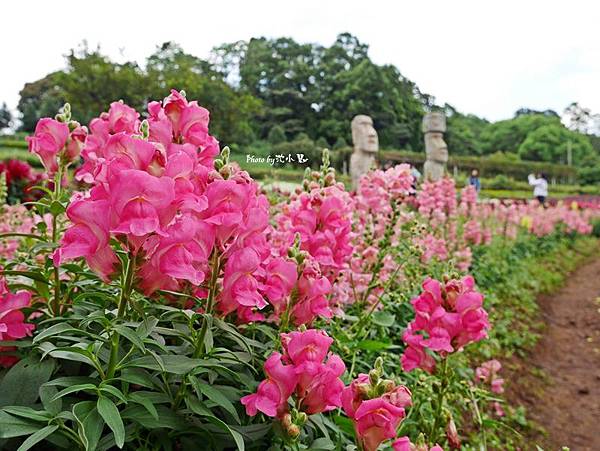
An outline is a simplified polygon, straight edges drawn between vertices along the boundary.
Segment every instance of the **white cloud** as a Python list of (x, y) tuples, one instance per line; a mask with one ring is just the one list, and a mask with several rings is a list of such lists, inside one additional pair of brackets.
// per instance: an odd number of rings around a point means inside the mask
[(597, 28), (600, 21), (600, 4), (581, 0), (569, 1), (433, 1), (337, 0), (196, 2), (183, 0), (132, 2), (111, 0), (64, 3), (19, 0), (2, 5), (4, 35), (14, 39), (0, 50), (1, 71), (0, 98), (15, 107), (23, 84), (64, 66), (64, 54), (85, 39), (92, 45), (100, 43), (104, 51), (117, 60), (133, 59), (142, 62), (157, 44), (170, 40), (180, 43), (186, 51), (205, 58), (214, 45), (255, 36), (291, 36), (297, 40), (330, 44), (339, 32), (349, 31), (370, 45), (370, 54), (377, 63), (393, 63), (425, 92), (436, 96), (438, 101), (451, 103), (461, 111), (474, 113), (494, 120), (509, 117), (520, 107), (562, 110), (569, 102), (578, 101), (596, 112), (600, 111), (600, 91), (596, 88), (600, 75), (600, 42), (597, 37)]

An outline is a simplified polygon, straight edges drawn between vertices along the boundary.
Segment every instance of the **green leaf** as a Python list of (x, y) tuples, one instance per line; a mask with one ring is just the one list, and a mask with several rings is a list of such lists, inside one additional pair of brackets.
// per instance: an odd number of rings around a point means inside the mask
[(141, 394), (136, 392), (133, 392), (128, 395), (130, 400), (143, 406), (154, 419), (158, 421), (158, 414), (156, 409), (150, 400), (146, 397)]
[(239, 451), (244, 451), (244, 441), (242, 435), (221, 420), (214, 416), (210, 410), (200, 401), (196, 398), (188, 397), (185, 402), (191, 410), (198, 415), (205, 417), (209, 421), (217, 426), (224, 431), (231, 435), (235, 442)]
[(40, 342), (49, 337), (67, 332), (76, 333), (80, 331), (67, 323), (62, 322), (49, 327), (34, 337), (33, 342), (35, 344)]
[(46, 385), (42, 385), (39, 389), (40, 398), (45, 410), (54, 415), (58, 414), (61, 410), (62, 406), (62, 399), (53, 399), (56, 394), (57, 394), (58, 390), (55, 386)]
[(147, 337), (151, 334), (158, 323), (158, 319), (154, 317), (147, 317), (140, 323), (136, 331), (139, 336), (143, 339)]
[(228, 425), (221, 420), (216, 417), (211, 415), (206, 417), (208, 421), (214, 424), (232, 436), (237, 447), (238, 451), (244, 451), (245, 449), (244, 441), (242, 435), (237, 431), (233, 429)]
[(123, 448), (125, 437), (125, 431), (123, 422), (118, 409), (111, 399), (102, 396), (98, 398), (97, 407), (99, 413), (112, 431), (114, 435), (116, 444), (118, 448)]
[(51, 204), (49, 210), (52, 215), (56, 216), (64, 212), (65, 211), (65, 207), (60, 202), (55, 200)]
[(123, 410), (122, 414), (122, 418), (134, 421), (138, 423), (147, 429), (157, 429), (161, 428), (176, 429), (182, 429), (188, 425), (181, 417), (176, 414), (169, 408), (165, 406), (155, 406), (158, 414), (158, 421), (148, 412), (146, 408), (140, 405), (132, 405)]
[(313, 441), (308, 450), (313, 451), (327, 451), (334, 450), (336, 446), (335, 445), (330, 439), (323, 437), (317, 439)]
[(240, 421), (238, 414), (235, 408), (229, 399), (221, 392), (217, 388), (206, 383), (191, 375), (190, 380), (192, 385), (197, 392), (202, 394), (219, 406), (223, 408), (233, 416), (239, 423)]
[(398, 346), (388, 343), (375, 340), (363, 340), (355, 344), (358, 348), (369, 351), (377, 351), (398, 348)]
[(96, 385), (87, 383), (89, 384), (80, 384), (71, 386), (64, 389), (57, 393), (52, 399), (52, 401), (59, 399), (68, 394), (80, 391), (87, 390), (92, 390), (96, 391), (98, 388)]
[(1, 410), (0, 411), (0, 438), (9, 438), (32, 434), (39, 430), (44, 425), (11, 415)]
[(45, 383), (44, 386), (64, 386), (66, 387), (77, 384), (91, 384), (97, 381), (93, 378), (85, 376), (68, 376), (66, 377), (61, 377), (50, 381)]
[(39, 411), (29, 407), (21, 406), (7, 406), (1, 409), (10, 414), (21, 417), (36, 421), (47, 422), (53, 417), (47, 412), (45, 411)]
[(209, 416), (213, 415), (209, 408), (202, 402), (198, 399), (194, 397), (186, 397), (186, 404), (190, 410), (198, 415), (203, 416)]
[(49, 282), (45, 276), (39, 272), (29, 271), (6, 270), (4, 270), (1, 274), (8, 275), (20, 276), (41, 282), (49, 285)]
[(334, 414), (333, 419), (336, 425), (344, 432), (350, 436), (353, 436), (354, 432), (354, 427), (352, 421), (348, 417), (340, 415), (335, 415)]
[(147, 371), (141, 368), (125, 368), (121, 373), (118, 379), (134, 384), (149, 388), (154, 388), (158, 383)]
[(11, 368), (4, 376), (0, 382), (0, 407), (15, 404), (30, 406), (36, 402), (39, 396), (39, 387), (50, 379), (55, 367), (55, 363), (50, 360), (32, 363), (32, 359), (26, 359), (20, 361)]
[(159, 364), (153, 356), (146, 356), (131, 360), (124, 367), (139, 367), (181, 375), (189, 373), (200, 365), (204, 361), (200, 359), (194, 359), (181, 355), (164, 355), (160, 356), (156, 356), (160, 358), (162, 365)]
[(37, 443), (41, 442), (43, 440), (59, 428), (56, 424), (52, 424), (47, 426), (32, 434), (17, 448), (17, 451), (26, 451)]
[(96, 448), (102, 434), (104, 426), (104, 422), (97, 409), (93, 401), (84, 401), (74, 405), (72, 411), (76, 419), (78, 426), (78, 434), (84, 445), (86, 451), (94, 451)]
[(123, 393), (117, 388), (106, 383), (102, 383), (100, 386), (100, 391), (103, 392), (111, 394), (121, 401), (125, 403), (127, 403), (127, 399)]
[(40, 442), (53, 433), (58, 429), (59, 425), (49, 425), (39, 430), (26, 439), (16, 451), (26, 451), (35, 445)]
[(127, 327), (122, 325), (117, 325), (114, 329), (118, 334), (122, 336), (129, 341), (142, 352), (145, 353), (145, 347), (143, 342), (141, 338), (137, 335), (135, 331)]
[(378, 311), (372, 314), (372, 322), (377, 325), (385, 327), (390, 327), (394, 324), (396, 319), (394, 315), (388, 312), (384, 311)]
[(44, 342), (38, 347), (48, 354), (49, 354), (54, 358), (79, 362), (88, 364), (96, 369), (98, 369), (97, 365), (94, 359), (94, 355), (90, 351), (73, 346), (67, 347), (55, 347), (48, 342)]

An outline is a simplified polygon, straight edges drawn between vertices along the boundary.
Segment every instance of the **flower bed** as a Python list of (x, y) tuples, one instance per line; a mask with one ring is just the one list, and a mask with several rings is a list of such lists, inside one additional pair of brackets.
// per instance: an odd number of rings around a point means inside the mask
[[(535, 203), (479, 202), (470, 186), (458, 193), (451, 178), (415, 190), (408, 165), (370, 173), (362, 178), (358, 193), (348, 193), (336, 179), (325, 151), (321, 170), (307, 173), (300, 189), (293, 193), (263, 192), (250, 176), (229, 160), (229, 155), (208, 132), (209, 112), (175, 90), (162, 102), (150, 102), (147, 119), (120, 101), (85, 127), (72, 120), (69, 105), (55, 119), (43, 118), (28, 141), (30, 150), (39, 156), (50, 180), (45, 196), (21, 212), (26, 218), (17, 227), (6, 210), (2, 238), (13, 244), (3, 255), (4, 276), (0, 304), (1, 363), (7, 368), (0, 375), (0, 438), (24, 450), (44, 441), (54, 448), (207, 449), (342, 449), (438, 450), (503, 440), (503, 416), (500, 362), (482, 360), (497, 351), (494, 319), (503, 306), (477, 285), (479, 276), (489, 282), (491, 275), (477, 266), (489, 250), (591, 233), (596, 208), (577, 209), (561, 204), (544, 209)], [(84, 160), (73, 176), (84, 190), (73, 193), (69, 166)]]

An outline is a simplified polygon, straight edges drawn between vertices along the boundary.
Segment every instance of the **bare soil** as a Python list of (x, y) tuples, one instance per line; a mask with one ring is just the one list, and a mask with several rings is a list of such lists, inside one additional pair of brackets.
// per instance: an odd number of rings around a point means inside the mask
[(581, 267), (569, 277), (565, 286), (559, 292), (539, 298), (540, 307), (546, 327), (540, 340), (531, 355), (520, 362), (520, 369), (507, 381), (508, 396), (512, 404), (524, 405), (527, 410), (527, 416), (543, 428), (543, 432), (532, 432), (531, 443), (539, 443), (547, 451), (560, 450), (563, 445), (574, 451), (600, 451), (600, 259), (597, 258)]

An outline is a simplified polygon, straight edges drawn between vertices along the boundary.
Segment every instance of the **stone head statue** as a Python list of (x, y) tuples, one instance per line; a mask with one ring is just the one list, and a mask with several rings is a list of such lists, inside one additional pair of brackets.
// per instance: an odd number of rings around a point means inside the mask
[(378, 153), (378, 136), (376, 131), (374, 128), (372, 119), (368, 116), (364, 115), (356, 115), (351, 122), (352, 138), (355, 152), (360, 151), (368, 153)]
[(446, 119), (442, 112), (430, 112), (423, 117), (422, 130), (425, 135), (425, 148), (428, 160), (429, 160), (441, 163), (446, 163), (448, 160), (448, 151), (447, 146), (443, 138), (443, 134), (446, 130)]
[(352, 180), (353, 189), (358, 190), (360, 178), (370, 170), (376, 164), (376, 155), (378, 151), (378, 135), (374, 128), (372, 119), (368, 116), (364, 115), (358, 115), (353, 118), (351, 124), (352, 138), (354, 150), (350, 160), (350, 173)]
[(423, 117), (422, 130), (424, 134), (426, 155), (427, 159), (424, 165), (424, 179), (427, 181), (437, 181), (444, 177), (446, 170), (446, 164), (448, 160), (448, 148), (443, 138), (443, 134), (446, 130), (446, 119), (443, 113), (437, 112), (430, 112)]

